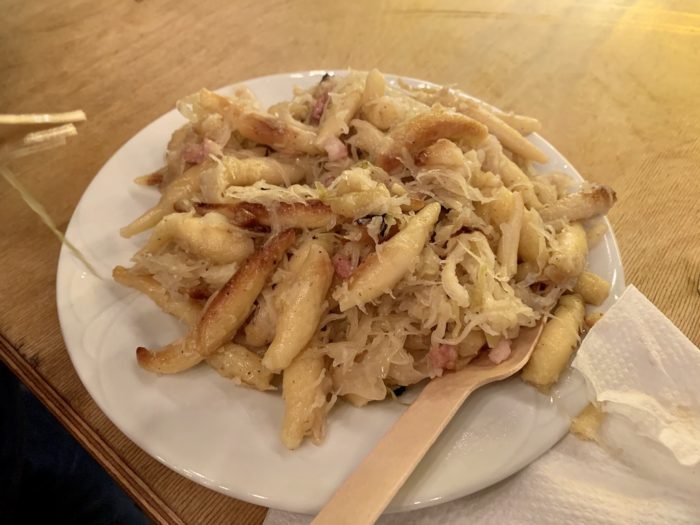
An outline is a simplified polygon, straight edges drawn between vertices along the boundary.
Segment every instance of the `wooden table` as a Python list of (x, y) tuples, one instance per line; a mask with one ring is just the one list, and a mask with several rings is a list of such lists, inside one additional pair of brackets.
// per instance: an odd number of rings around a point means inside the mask
[[(23, 181), (64, 229), (85, 187), (110, 155), (142, 127), (171, 108), (176, 99), (203, 86), (216, 87), (255, 76), (294, 70), (352, 67), (364, 70), (376, 66), (384, 71), (456, 85), (500, 107), (531, 114), (542, 120), (545, 136), (590, 180), (607, 182), (616, 188), (620, 200), (609, 215), (621, 248), (628, 282), (635, 284), (698, 345), (700, 339), (700, 4), (690, 1), (467, 1), (344, 2), (299, 1), (293, 2), (206, 0), (195, 2), (144, 0), (113, 2), (0, 0), (0, 112), (62, 111), (82, 107), (90, 117), (67, 147), (16, 164)], [(222, 496), (182, 478), (145, 454), (115, 428), (89, 397), (71, 366), (58, 326), (54, 289), (59, 243), (5, 183), (0, 180), (0, 356), (156, 522), (260, 524), (266, 509)]]

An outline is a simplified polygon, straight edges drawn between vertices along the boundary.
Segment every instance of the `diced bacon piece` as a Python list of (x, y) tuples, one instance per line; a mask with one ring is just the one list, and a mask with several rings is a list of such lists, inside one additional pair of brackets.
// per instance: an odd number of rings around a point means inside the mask
[(441, 344), (432, 348), (431, 349), (427, 356), (429, 362), (432, 367), (440, 372), (444, 370), (454, 370), (456, 366), (458, 355), (455, 345)]
[(332, 260), (335, 270), (335, 271), (341, 278), (346, 279), (352, 274), (353, 270), (352, 264), (349, 258), (341, 255), (335, 255)]
[(318, 97), (315, 102), (310, 115), (310, 121), (313, 123), (319, 123), (325, 110), (326, 105), (329, 99), (329, 92), (324, 90)]
[(502, 338), (497, 345), (493, 348), (489, 350), (488, 359), (497, 365), (504, 361), (510, 356), (511, 352), (510, 340)]
[(211, 154), (221, 154), (221, 147), (216, 143), (207, 138), (206, 137), (202, 143), (188, 144), (183, 148), (182, 157), (185, 162), (192, 164), (200, 164)]
[(330, 137), (324, 144), (324, 148), (328, 155), (330, 161), (336, 161), (347, 157), (348, 155), (347, 147), (341, 140), (336, 137)]
[(193, 164), (199, 164), (205, 160), (206, 156), (204, 148), (202, 144), (189, 144), (183, 149), (182, 156), (183, 160), (188, 163)]

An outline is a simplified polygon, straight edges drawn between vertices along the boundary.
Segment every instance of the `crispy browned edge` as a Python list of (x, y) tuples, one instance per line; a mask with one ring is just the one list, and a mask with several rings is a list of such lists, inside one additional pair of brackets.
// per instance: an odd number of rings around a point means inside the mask
[(145, 186), (159, 186), (163, 181), (164, 177), (165, 167), (162, 167), (157, 170), (149, 174), (144, 175), (136, 178), (134, 182), (137, 184)]
[(280, 203), (275, 207), (275, 212), (279, 217), (282, 223), (291, 227), (297, 223), (300, 227), (305, 227), (310, 224), (323, 224), (336, 217), (331, 208), (326, 204), (317, 200), (311, 200), (304, 203)]
[(442, 111), (438, 113), (432, 112), (421, 114), (397, 126), (389, 135), (392, 140), (391, 145), (388, 150), (382, 153), (377, 160), (378, 165), (388, 172), (399, 166), (402, 151), (405, 147), (411, 156), (414, 156), (427, 147), (442, 138), (451, 138), (456, 139), (465, 138), (475, 145), (487, 138), (488, 132), (486, 126), (467, 116), (453, 111)]
[(540, 214), (545, 221), (552, 219), (552, 215), (550, 215), (550, 211), (555, 212), (568, 203), (572, 203), (578, 201), (584, 201), (588, 206), (594, 210), (593, 216), (606, 214), (617, 200), (616, 192), (609, 186), (602, 184), (593, 184), (588, 188), (583, 190), (566, 196), (551, 204), (545, 205), (539, 210)]
[(603, 209), (607, 210), (612, 207), (617, 200), (617, 195), (613, 188), (604, 184), (593, 184), (592, 187), (582, 192), (583, 195), (590, 199), (591, 203), (595, 205), (599, 209)]
[(195, 203), (195, 209), (198, 214), (204, 215), (210, 212), (216, 212), (222, 214), (233, 224), (240, 227), (248, 228), (260, 225), (269, 226), (269, 212), (262, 204), (242, 202), (240, 203)]
[(189, 369), (195, 366), (201, 362), (203, 358), (192, 349), (188, 349), (188, 335), (183, 338), (179, 339), (157, 351), (151, 351), (144, 347), (137, 347), (136, 352), (137, 361), (139, 365), (146, 370), (156, 373), (163, 374), (175, 374)]
[[(273, 212), (283, 227), (308, 227), (312, 228), (322, 226), (336, 218), (330, 207), (318, 200), (311, 200), (306, 202), (288, 203), (279, 203), (275, 205)], [(198, 214), (205, 214), (211, 212), (217, 212), (222, 214), (233, 224), (240, 227), (253, 229), (260, 226), (269, 227), (272, 223), (272, 212), (263, 205), (258, 203), (241, 202), (239, 203), (217, 203), (213, 204), (199, 203), (194, 206)]]

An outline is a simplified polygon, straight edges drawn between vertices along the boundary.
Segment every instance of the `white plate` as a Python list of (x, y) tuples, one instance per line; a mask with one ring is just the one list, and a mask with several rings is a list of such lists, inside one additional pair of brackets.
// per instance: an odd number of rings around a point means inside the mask
[[(112, 267), (126, 263), (144, 239), (122, 240), (117, 231), (157, 201), (157, 191), (132, 184), (134, 177), (159, 169), (170, 134), (185, 120), (173, 110), (134, 135), (104, 166), (84, 193), (66, 233), (96, 267), (102, 279), (91, 276), (64, 245), (61, 252), (57, 277), (57, 299), (60, 322), (71, 359), (85, 387), (111, 421), (141, 448), (167, 466), (197, 482), (234, 497), (273, 508), (309, 513), (316, 512), (403, 411), (405, 407), (390, 400), (359, 409), (340, 403), (329, 417), (327, 438), (320, 447), (307, 443), (295, 452), (286, 451), (278, 438), (283, 409), (280, 395), (238, 388), (203, 365), (180, 375), (160, 377), (139, 369), (135, 360), (136, 346), (156, 347), (171, 342), (184, 328), (160, 311), (146, 298), (111, 282)], [(518, 471), (554, 445), (567, 432), (569, 417), (585, 405), (584, 385), (579, 377), (567, 377), (553, 397), (545, 397), (516, 379), (483, 388), (471, 397), (391, 504), (390, 511), (407, 510), (448, 501), (482, 489)], [(290, 97), (293, 85), (309, 86), (318, 81), (322, 71), (267, 76), (246, 82), (265, 105)], [(613, 283), (612, 293), (602, 310), (612, 304), (624, 288), (623, 268), (612, 232), (590, 254), (590, 268)], [(579, 180), (579, 175), (551, 145), (537, 135), (530, 139), (552, 159), (544, 169), (558, 169)], [(233, 92), (231, 87), (220, 90), (224, 94)]]

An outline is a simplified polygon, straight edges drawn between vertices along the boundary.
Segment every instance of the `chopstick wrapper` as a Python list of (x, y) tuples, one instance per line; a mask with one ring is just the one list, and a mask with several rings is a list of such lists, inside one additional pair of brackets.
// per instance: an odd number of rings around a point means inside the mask
[[(475, 494), (437, 506), (406, 513), (385, 515), (377, 522), (382, 525), (485, 524), (587, 525), (591, 524), (700, 525), (700, 351), (657, 309), (634, 286), (629, 286), (617, 302), (587, 334), (572, 364), (586, 379), (589, 396), (605, 414), (596, 443), (581, 441), (569, 434), (549, 452), (514, 476)], [(305, 525), (311, 521), (310, 516), (270, 510), (264, 525)]]

